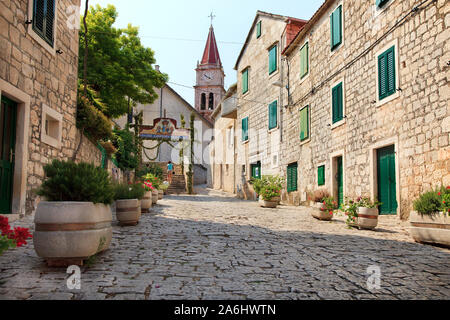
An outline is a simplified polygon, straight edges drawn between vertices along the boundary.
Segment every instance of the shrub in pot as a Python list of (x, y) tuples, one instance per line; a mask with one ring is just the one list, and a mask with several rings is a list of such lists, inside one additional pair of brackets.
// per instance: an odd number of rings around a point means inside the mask
[(316, 200), (321, 200), (321, 202), (317, 201), (314, 202), (312, 214), (313, 217), (319, 220), (329, 221), (333, 219), (334, 212), (338, 207), (336, 202), (333, 197), (327, 196), (325, 196), (329, 194), (324, 192), (325, 193), (321, 193), (321, 195), (316, 198), (313, 199)]
[(416, 242), (445, 245), (450, 247), (450, 186), (445, 187), (441, 187), (423, 194), (419, 198), (414, 201), (413, 205), (414, 211), (411, 212), (410, 217), (410, 233)]
[(45, 179), (36, 193), (46, 199), (38, 204), (35, 214), (34, 248), (39, 257), (44, 258), (49, 266), (82, 265), (84, 260), (100, 252), (109, 248), (112, 236), (112, 213), (110, 207), (114, 195), (110, 177), (107, 171), (92, 164), (55, 160), (50, 164), (44, 165)]
[(153, 174), (152, 173), (148, 173), (143, 177), (145, 181), (150, 181), (155, 189), (152, 191), (152, 203), (155, 204), (156, 204), (159, 198), (159, 190), (161, 182), (161, 180)]
[(263, 200), (261, 196), (265, 189), (274, 189), (280, 190), (279, 194), (275, 196), (270, 200), (272, 201), (276, 201), (278, 206), (281, 200), (281, 190), (283, 187), (283, 180), (280, 176), (265, 175), (260, 178), (251, 178), (250, 180), (250, 184), (252, 184), (254, 190), (258, 196), (261, 204)]
[(169, 182), (165, 181), (160, 185), (160, 190), (164, 191), (163, 192), (163, 194), (167, 194), (167, 191), (170, 185)]
[(358, 197), (356, 200), (346, 199), (342, 206), (342, 210), (344, 211), (347, 216), (346, 222), (348, 226), (353, 227), (357, 227), (361, 229), (373, 229), (377, 226), (378, 222), (378, 215), (379, 217), (378, 207), (382, 204), (376, 200), (372, 202), (369, 198), (365, 197)]
[(141, 205), (140, 200), (144, 197), (145, 191), (141, 183), (131, 183), (127, 184), (118, 184), (114, 185), (114, 198), (116, 202), (116, 216), (118, 221), (120, 225), (124, 226), (137, 225), (141, 216)]
[(276, 176), (264, 176), (261, 180), (261, 187), (258, 187), (259, 195), (259, 202), (261, 207), (270, 208), (276, 208), (280, 201), (281, 192), (282, 186), (282, 181), (280, 177)]
[(145, 191), (143, 198), (141, 200), (141, 212), (144, 213), (148, 212), (149, 210), (152, 206), (152, 193), (154, 189), (153, 185), (148, 181), (144, 181), (142, 184), (143, 187)]

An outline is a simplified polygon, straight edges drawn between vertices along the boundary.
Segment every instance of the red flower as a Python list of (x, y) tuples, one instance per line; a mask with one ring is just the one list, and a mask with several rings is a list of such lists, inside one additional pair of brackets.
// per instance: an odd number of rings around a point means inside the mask
[(438, 192), (438, 196), (441, 196), (441, 192)]
[(450, 186), (447, 186), (447, 190), (449, 190), (450, 188)]

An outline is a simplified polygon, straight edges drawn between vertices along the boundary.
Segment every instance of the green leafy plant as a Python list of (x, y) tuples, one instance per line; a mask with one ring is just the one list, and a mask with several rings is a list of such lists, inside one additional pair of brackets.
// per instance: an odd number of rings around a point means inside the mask
[(250, 179), (250, 183), (253, 187), (255, 191), (258, 195), (262, 195), (263, 190), (267, 187), (271, 188), (275, 188), (281, 190), (283, 187), (283, 180), (280, 176), (264, 175), (260, 178), (252, 178)]
[(140, 177), (144, 177), (145, 176), (149, 173), (153, 174), (155, 176), (162, 181), (163, 180), (164, 172), (162, 168), (158, 165), (154, 163), (150, 163), (152, 164), (146, 164), (139, 170), (137, 175)]
[(449, 208), (450, 192), (450, 186), (446, 187), (441, 186), (431, 191), (423, 193), (419, 198), (414, 201), (413, 206), (414, 210), (415, 210), (422, 215), (432, 215), (436, 214), (441, 211), (449, 214), (450, 206)]
[(161, 181), (160, 179), (151, 173), (149, 173), (142, 178), (146, 181), (150, 181), (150, 182), (153, 186), (155, 188), (159, 190), (160, 189)]
[(113, 186), (114, 194), (114, 200), (119, 200), (138, 199), (138, 200), (142, 199), (145, 193), (145, 189), (142, 184), (143, 183), (130, 183), (128, 184), (116, 184)]
[(29, 229), (20, 227), (15, 227), (12, 230), (8, 218), (0, 215), (0, 256), (7, 250), (13, 248), (22, 246), (27, 244), (27, 239), (33, 236), (29, 233)]
[(123, 170), (130, 170), (134, 169), (139, 165), (138, 152), (138, 146), (133, 133), (129, 129), (127, 125), (124, 129), (115, 128), (113, 131), (113, 136), (112, 141), (114, 146), (117, 150), (114, 156), (118, 164), (118, 167)]
[(105, 170), (92, 164), (84, 163), (75, 163), (71, 161), (67, 161), (53, 160), (51, 163), (44, 166), (45, 178), (41, 186), (37, 189), (37, 194), (44, 197), (49, 201), (63, 201), (88, 202), (108, 204), (112, 203), (114, 194), (109, 173)]
[(355, 200), (350, 199), (346, 197), (344, 202), (341, 206), (341, 210), (344, 211), (347, 216), (347, 220), (346, 221), (348, 225), (352, 225), (356, 223), (356, 219), (358, 216), (358, 208), (360, 207), (371, 208), (376, 208), (382, 204), (383, 203), (376, 201), (378, 200), (373, 201), (372, 202), (370, 198), (364, 197), (359, 197)]

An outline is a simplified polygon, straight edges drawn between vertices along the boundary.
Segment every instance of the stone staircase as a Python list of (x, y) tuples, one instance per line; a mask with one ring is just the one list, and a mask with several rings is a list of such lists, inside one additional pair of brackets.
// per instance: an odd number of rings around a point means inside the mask
[[(186, 187), (185, 176), (183, 175), (173, 175), (172, 178), (172, 183), (169, 187), (166, 192), (168, 194), (176, 194), (185, 193), (186, 191)], [(164, 174), (164, 180), (167, 181), (167, 174)]]

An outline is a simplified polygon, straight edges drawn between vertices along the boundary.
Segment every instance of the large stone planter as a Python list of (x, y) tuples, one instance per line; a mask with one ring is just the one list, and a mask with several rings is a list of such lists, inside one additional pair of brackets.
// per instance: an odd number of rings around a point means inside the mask
[(141, 216), (140, 200), (136, 199), (129, 199), (125, 200), (116, 200), (116, 216), (118, 221), (121, 226), (130, 226), (137, 225)]
[(355, 218), (355, 223), (351, 223), (349, 224), (350, 226), (357, 227), (361, 229), (369, 229), (369, 230), (373, 229), (377, 226), (379, 213), (378, 208), (374, 208), (358, 207), (358, 217)]
[(260, 197), (259, 200), (259, 204), (261, 207), (268, 208), (276, 208), (278, 204), (278, 200), (273, 200), (273, 199), (269, 201), (265, 200)]
[(158, 190), (158, 199), (161, 200), (163, 199), (164, 191), (162, 190)]
[(111, 225), (112, 217), (110, 206), (88, 202), (53, 202), (41, 201), (38, 205), (34, 216), (35, 228), (33, 240), (35, 250), (38, 256), (44, 258), (49, 266), (56, 266), (65, 267), (71, 265), (83, 265), (83, 261), (96, 254), (109, 248), (112, 236), (112, 229)]
[(158, 200), (159, 196), (159, 193), (157, 189), (154, 189), (152, 192), (152, 204), (156, 204)]
[(147, 213), (152, 206), (152, 191), (147, 191), (144, 195), (144, 196), (141, 200), (141, 212), (143, 213)]
[(412, 211), (410, 215), (410, 233), (414, 240), (418, 242), (424, 243), (437, 244), (444, 245), (450, 247), (450, 217), (446, 214), (442, 212), (438, 213), (434, 215), (420, 215), (417, 211)]
[(319, 220), (328, 221), (332, 220), (333, 216), (333, 214), (330, 214), (325, 205), (321, 202), (314, 202), (312, 206), (313, 210), (312, 211), (312, 216), (317, 219)]

